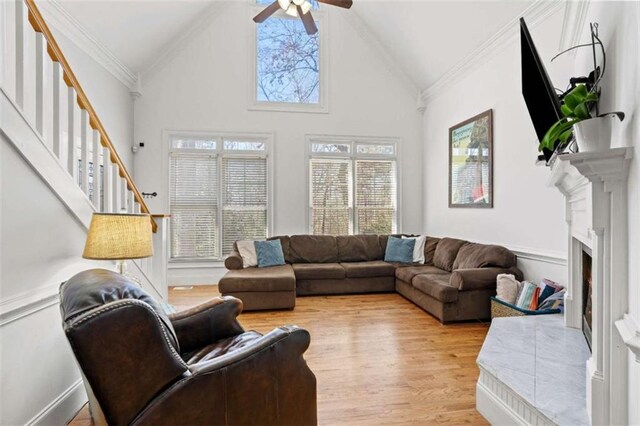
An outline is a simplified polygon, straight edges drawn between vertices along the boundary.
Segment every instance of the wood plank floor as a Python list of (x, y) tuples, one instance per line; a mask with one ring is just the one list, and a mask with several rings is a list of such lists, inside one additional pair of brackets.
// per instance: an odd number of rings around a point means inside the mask
[[(488, 424), (475, 409), (475, 385), (478, 374), (475, 360), (488, 330), (488, 323), (468, 323), (443, 326), (435, 319), (396, 293), (377, 295), (325, 296), (297, 298), (295, 311), (244, 313), (239, 318), (245, 328), (265, 333), (279, 325), (294, 324), (309, 329), (312, 338), (310, 347), (304, 356), (317, 377), (318, 415), (320, 425), (447, 424)], [(170, 290), (170, 302), (180, 310), (197, 304), (217, 294), (217, 286), (196, 286), (189, 290)], [(70, 424), (74, 426), (87, 426), (92, 424), (86, 406)]]

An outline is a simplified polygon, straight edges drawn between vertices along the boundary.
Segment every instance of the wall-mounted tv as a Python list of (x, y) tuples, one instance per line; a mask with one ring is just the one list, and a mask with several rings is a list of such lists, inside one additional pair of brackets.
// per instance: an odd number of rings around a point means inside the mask
[[(538, 142), (542, 140), (549, 128), (562, 117), (560, 100), (549, 77), (542, 61), (539, 56), (524, 19), (520, 18), (521, 40), (521, 61), (522, 83), (522, 93), (538, 138)], [(552, 152), (545, 149), (543, 153), (547, 161), (551, 158)]]

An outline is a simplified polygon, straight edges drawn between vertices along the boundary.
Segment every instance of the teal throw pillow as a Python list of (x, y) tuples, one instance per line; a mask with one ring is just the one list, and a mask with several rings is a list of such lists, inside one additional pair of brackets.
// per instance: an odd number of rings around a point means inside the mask
[(411, 263), (413, 262), (413, 252), (416, 241), (416, 239), (404, 239), (393, 237), (389, 237), (387, 244), (384, 260), (388, 262)]
[(256, 241), (254, 242), (257, 258), (258, 267), (267, 267), (271, 266), (284, 265), (285, 263), (281, 242), (277, 240), (263, 241)]

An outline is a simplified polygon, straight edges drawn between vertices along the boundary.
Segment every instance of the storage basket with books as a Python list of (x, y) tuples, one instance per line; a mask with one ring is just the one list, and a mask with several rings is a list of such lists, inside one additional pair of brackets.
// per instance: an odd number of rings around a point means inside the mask
[(491, 318), (533, 315), (553, 314), (563, 312), (564, 297), (566, 290), (559, 284), (545, 278), (537, 285), (528, 281), (518, 282), (513, 275), (507, 274), (500, 274), (497, 278), (497, 295), (491, 298)]

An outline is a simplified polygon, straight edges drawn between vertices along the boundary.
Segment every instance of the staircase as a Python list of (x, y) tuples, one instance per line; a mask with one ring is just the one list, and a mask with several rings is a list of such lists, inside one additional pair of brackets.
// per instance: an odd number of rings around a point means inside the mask
[[(10, 0), (0, 6), (0, 38), (0, 92), (0, 130), (70, 211), (87, 230), (93, 212), (122, 213), (151, 213), (114, 146), (106, 130), (38, 9), (34, 0)], [(168, 217), (151, 215), (155, 256), (151, 258), (133, 261), (132, 272), (141, 278), (142, 286), (156, 297), (167, 300), (167, 239)]]

